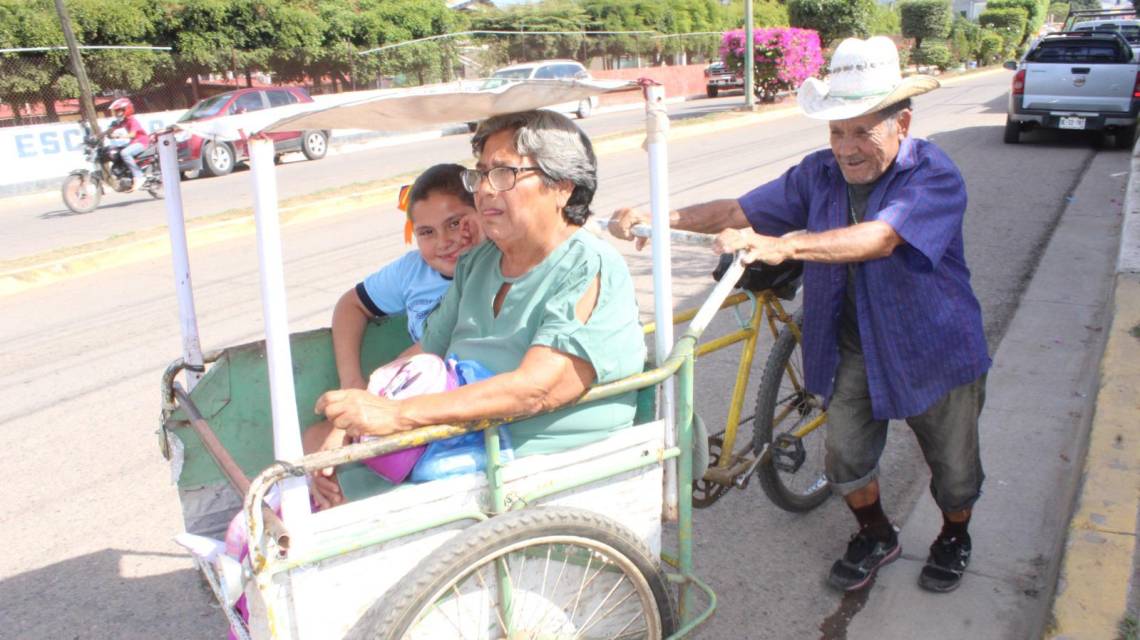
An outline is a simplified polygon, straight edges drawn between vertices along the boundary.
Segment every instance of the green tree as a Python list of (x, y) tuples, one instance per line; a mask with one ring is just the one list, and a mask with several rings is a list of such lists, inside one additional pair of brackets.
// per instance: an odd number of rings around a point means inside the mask
[(953, 57), (956, 62), (965, 62), (971, 60), (976, 60), (978, 48), (982, 33), (981, 27), (975, 23), (961, 16), (956, 16), (951, 27), (948, 43)]
[(1070, 5), (1070, 12), (1081, 11), (1094, 11), (1102, 9), (1102, 6), (1100, 0), (1071, 0)]
[(1051, 2), (1047, 10), (1047, 17), (1051, 15), (1053, 22), (1061, 22), (1066, 18), (1070, 10), (1070, 2)]
[(946, 43), (933, 39), (929, 39), (920, 47), (916, 47), (912, 50), (911, 57), (911, 62), (920, 65), (934, 66), (943, 71), (947, 70), (951, 65), (953, 61), (953, 56)]
[(942, 39), (948, 36), (952, 21), (951, 9), (949, 0), (910, 0), (901, 4), (899, 8), (901, 20), (901, 32), (903, 36), (915, 39), (915, 48), (921, 48), (924, 38), (931, 38)]
[(1002, 35), (990, 29), (982, 28), (978, 44), (976, 60), (979, 66), (982, 66), (995, 63), (1002, 59), (1005, 45), (1005, 41)]
[(875, 6), (874, 0), (788, 0), (787, 4), (790, 26), (815, 30), (819, 33), (823, 46), (827, 47), (838, 40), (850, 36), (865, 37), (869, 36), (869, 27)]
[(979, 15), (979, 24), (1001, 36), (1003, 40), (1003, 48), (1001, 53), (1002, 57), (1015, 57), (1022, 36), (1024, 32), (1027, 19), (1026, 11), (1021, 8), (1009, 8), (1007, 9), (988, 9)]
[(1019, 8), (1025, 11), (1027, 18), (1018, 46), (1024, 45), (1043, 25), (1048, 7), (1048, 0), (988, 0), (986, 10), (993, 10)]
[(869, 31), (871, 35), (885, 35), (889, 36), (896, 35), (901, 33), (901, 22), (899, 12), (894, 5), (876, 4), (874, 11), (869, 24)]

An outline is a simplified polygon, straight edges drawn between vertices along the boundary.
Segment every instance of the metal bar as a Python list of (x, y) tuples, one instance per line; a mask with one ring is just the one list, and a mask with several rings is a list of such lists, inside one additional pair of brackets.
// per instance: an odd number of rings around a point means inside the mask
[[(729, 296), (719, 308), (722, 309), (741, 304), (750, 299), (747, 293), (741, 292)], [(673, 324), (675, 325), (692, 319), (699, 310), (698, 306), (675, 313), (673, 317)], [(647, 335), (654, 332), (656, 327), (656, 322), (651, 322), (643, 325), (643, 332)]]
[(744, 77), (745, 108), (752, 111), (755, 107), (755, 77), (754, 73), (755, 59), (754, 25), (753, 0), (744, 0), (745, 15), (744, 20), (745, 24)]
[(707, 620), (717, 608), (718, 604), (716, 595), (710, 586), (701, 580), (694, 573), (679, 575), (667, 573), (667, 577), (670, 581), (682, 584), (691, 583), (698, 588), (703, 591), (708, 601), (708, 605), (704, 611), (686, 623), (682, 617), (683, 625), (665, 640), (682, 640), (692, 631)]
[(182, 344), (182, 357), (187, 389), (192, 391), (204, 373), (204, 360), (201, 347), (193, 293), (182, 197), (180, 185), (181, 180), (177, 155), (177, 146), (173, 135), (169, 130), (159, 135), (157, 145), (164, 192), (164, 198), (171, 249), (171, 256), (177, 296)]
[[(754, 305), (753, 314), (750, 320), (751, 330), (742, 349), (728, 413), (722, 452), (729, 453), (734, 451), (736, 438), (739, 425), (741, 412), (750, 379), (750, 374), (759, 333), (758, 328), (764, 306)], [(728, 455), (722, 455), (717, 466), (727, 466), (732, 456)]]
[(700, 357), (708, 354), (728, 347), (739, 342), (745, 341), (757, 334), (754, 330), (743, 329), (717, 338), (708, 342), (702, 343), (698, 345), (695, 351), (695, 356)]
[[(692, 571), (692, 474), (692, 439), (694, 358), (691, 356), (686, 358), (679, 372), (678, 421), (679, 433), (678, 446), (680, 450), (679, 467), (679, 503), (678, 548), (681, 572), (689, 575)], [(680, 620), (685, 621), (688, 616), (689, 602), (689, 585), (682, 585), (679, 602)]]
[[(273, 426), (274, 457), (280, 460), (300, 459), (304, 454), (296, 405), (286, 299), (276, 181), (274, 170), (274, 142), (267, 137), (254, 137), (248, 143), (254, 191), (254, 207), (261, 278), (261, 291), (266, 338), (266, 347)], [(310, 513), (310, 497), (305, 477), (286, 479), (281, 488), (281, 507), (283, 518), (296, 538), (298, 527)]]
[[(134, 45), (78, 45), (77, 50), (138, 50), (171, 51), (173, 47), (161, 47)], [(65, 46), (53, 46), (49, 47), (4, 48), (0, 48), (0, 54), (11, 53), (42, 52), (44, 51), (63, 50), (69, 49)]]
[(312, 548), (306, 550), (303, 554), (291, 553), (288, 559), (272, 561), (262, 569), (273, 574), (309, 566), (331, 558), (351, 553), (407, 536), (465, 520), (473, 520), (480, 522), (487, 520), (489, 516), (479, 511), (470, 511), (451, 514), (437, 519), (425, 521), (392, 529), (386, 529), (374, 535), (358, 536), (350, 536), (348, 543), (338, 543), (339, 538), (318, 547), (315, 540)]
[(697, 313), (689, 324), (689, 331), (695, 330), (698, 334), (702, 333), (708, 326), (723, 302), (735, 287), (735, 283), (738, 282), (744, 271), (745, 267), (742, 261), (743, 252), (737, 252), (732, 263), (720, 280), (716, 284), (705, 303), (701, 305)]
[[(190, 419), (189, 423), (191, 428), (198, 436), (206, 449), (232, 486), (242, 496), (248, 495), (251, 481), (245, 476), (244, 472), (221, 443), (214, 432), (185, 391), (178, 384), (174, 382), (174, 394)], [(284, 525), (273, 511), (262, 503), (262, 507), (267, 529), (272, 532), (278, 546), (288, 547), (288, 539)]]
[(510, 511), (523, 508), (545, 497), (592, 483), (610, 477), (679, 457), (681, 451), (676, 447), (660, 450), (656, 456), (643, 455), (639, 452), (634, 452), (630, 455), (636, 457), (630, 461), (606, 465), (604, 468), (596, 464), (581, 464), (576, 468), (578, 472), (573, 480), (547, 484), (542, 487), (515, 500), (509, 506)]
[[(668, 120), (664, 102), (665, 94), (662, 86), (646, 86), (646, 104), (647, 150), (649, 158), (651, 229), (654, 297), (654, 316), (657, 328), (654, 334), (654, 361), (660, 363), (665, 360), (673, 343), (673, 328), (671, 322), (673, 312), (672, 289), (668, 166), (666, 139)], [(665, 424), (665, 445), (670, 448), (676, 445), (673, 380), (667, 379), (662, 384), (658, 409)], [(675, 522), (678, 516), (676, 500), (677, 490), (677, 469), (675, 463), (671, 462), (665, 466), (664, 499), (664, 520)]]
[(499, 428), (487, 428), (483, 432), (486, 455), (486, 464), (485, 471), (491, 495), (492, 513), (498, 515), (506, 512), (503, 488)]

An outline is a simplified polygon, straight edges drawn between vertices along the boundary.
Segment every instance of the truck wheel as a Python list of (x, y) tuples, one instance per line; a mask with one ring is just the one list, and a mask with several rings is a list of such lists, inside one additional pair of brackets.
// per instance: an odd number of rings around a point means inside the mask
[(708, 98), (717, 98), (719, 91), (718, 87), (714, 86), (706, 86), (706, 93)]
[(1130, 150), (1133, 148), (1137, 131), (1137, 125), (1117, 129), (1114, 134), (1114, 141), (1117, 149)]
[(1020, 140), (1020, 124), (1007, 116), (1007, 120), (1005, 126), (1003, 138), (1003, 142), (1007, 144), (1017, 144)]

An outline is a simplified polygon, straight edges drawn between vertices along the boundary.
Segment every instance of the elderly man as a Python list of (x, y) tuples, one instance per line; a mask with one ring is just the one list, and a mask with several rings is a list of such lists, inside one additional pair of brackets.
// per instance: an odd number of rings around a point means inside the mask
[[(971, 288), (963, 250), (962, 220), (966, 205), (965, 185), (954, 163), (932, 143), (907, 137), (912, 117), (910, 98), (938, 87), (937, 80), (923, 76), (901, 78), (896, 48), (890, 40), (879, 37), (868, 40), (846, 39), (835, 49), (827, 84), (811, 78), (799, 89), (798, 102), (807, 116), (829, 121), (831, 149), (811, 154), (780, 177), (734, 200), (718, 200), (673, 211), (670, 219), (674, 228), (718, 234), (717, 246), (722, 253), (744, 248), (747, 260), (778, 264), (788, 259), (805, 260), (803, 346), (808, 390), (828, 400), (826, 473), (834, 489), (844, 497), (860, 526), (843, 555), (830, 569), (829, 583), (845, 592), (867, 587), (878, 569), (901, 555), (897, 531), (882, 510), (877, 473), (889, 419), (904, 419), (913, 430), (932, 474), (931, 493), (943, 513), (943, 525), (918, 580), (923, 588), (941, 593), (957, 588), (970, 557), (971, 543), (967, 528), (983, 480), (978, 441), (978, 419), (984, 400), (985, 375), (990, 365), (978, 302)], [(649, 222), (644, 212), (626, 209), (616, 212), (610, 227), (615, 236), (629, 239), (632, 224)]]

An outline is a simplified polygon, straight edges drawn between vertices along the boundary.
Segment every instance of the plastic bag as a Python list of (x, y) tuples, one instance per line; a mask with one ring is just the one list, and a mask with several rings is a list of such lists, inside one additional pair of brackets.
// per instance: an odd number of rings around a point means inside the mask
[[(412, 470), (411, 481), (419, 483), (482, 471), (486, 469), (486, 452), (483, 432), (474, 432), (468, 434), (430, 443)], [(449, 370), (453, 372), (459, 386), (468, 384), (491, 377), (496, 374), (474, 360), (458, 360), (453, 355), (449, 355), (446, 363)], [(505, 462), (515, 459), (508, 428), (504, 424), (498, 428), (500, 445), (500, 461)]]

